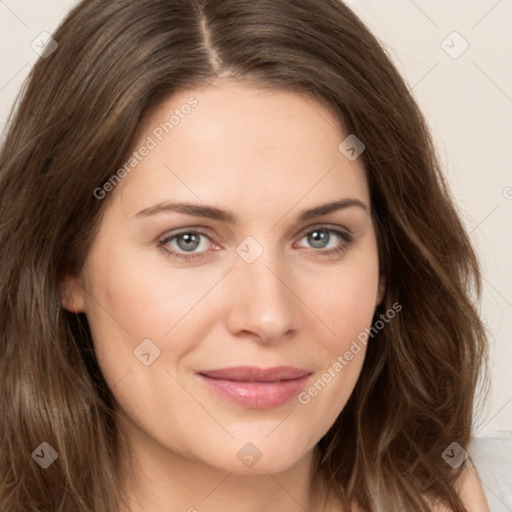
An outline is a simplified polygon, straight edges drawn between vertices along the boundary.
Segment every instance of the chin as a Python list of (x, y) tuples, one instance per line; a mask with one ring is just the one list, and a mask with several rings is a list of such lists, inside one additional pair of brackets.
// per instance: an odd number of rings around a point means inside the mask
[(200, 459), (212, 467), (228, 472), (241, 475), (262, 475), (279, 473), (289, 469), (298, 463), (305, 457), (311, 456), (313, 448), (308, 446), (300, 447), (283, 445), (282, 442), (273, 443), (268, 440), (254, 441), (256, 442), (233, 440), (223, 447), (217, 446), (216, 450), (205, 453)]

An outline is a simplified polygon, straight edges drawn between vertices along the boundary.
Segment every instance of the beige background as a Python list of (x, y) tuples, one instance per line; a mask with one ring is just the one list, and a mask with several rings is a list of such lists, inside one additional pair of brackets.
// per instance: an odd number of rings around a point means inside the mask
[[(426, 115), (435, 136), (448, 179), (468, 228), (482, 258), (485, 278), (482, 314), (487, 324), (492, 345), (492, 393), (486, 401), (486, 409), (477, 418), (477, 433), (484, 436), (512, 434), (512, 244), (512, 153), (511, 149), (512, 117), (512, 69), (510, 63), (512, 52), (512, 0), (431, 0), (352, 0), (348, 2), (380, 39), (401, 71)], [(76, 3), (68, 0), (0, 0), (0, 128), (4, 126), (8, 114), (23, 81), (37, 57), (30, 43), (43, 31), (52, 33), (66, 13)]]

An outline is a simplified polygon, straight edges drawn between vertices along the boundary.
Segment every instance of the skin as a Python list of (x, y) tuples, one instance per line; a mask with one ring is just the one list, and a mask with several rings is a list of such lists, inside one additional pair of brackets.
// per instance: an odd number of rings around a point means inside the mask
[[(67, 278), (63, 300), (64, 308), (87, 315), (100, 368), (119, 405), (119, 427), (126, 439), (122, 452), (133, 461), (122, 474), (133, 511), (259, 512), (263, 510), (320, 511), (321, 505), (311, 502), (308, 491), (316, 445), (341, 412), (358, 379), (365, 354), (365, 345), (307, 405), (295, 399), (274, 408), (254, 409), (235, 404), (212, 392), (196, 374), (200, 370), (252, 364), (264, 368), (289, 364), (312, 372), (304, 389), (314, 384), (372, 321), (373, 313), (382, 299), (385, 283), (380, 276), (375, 233), (371, 217), (368, 187), (360, 159), (349, 161), (337, 148), (347, 135), (327, 108), (309, 98), (286, 92), (254, 89), (239, 83), (218, 80), (208, 87), (178, 92), (158, 107), (142, 125), (134, 148), (140, 148), (155, 129), (194, 95), (199, 104), (110, 192), (109, 203), (80, 275)], [(169, 201), (205, 204), (232, 211), (239, 219), (234, 223), (165, 210), (152, 214), (138, 213)], [(298, 216), (303, 210), (348, 197), (359, 201), (367, 207), (351, 206), (299, 223)], [(188, 262), (168, 254), (165, 249), (189, 255), (182, 238), (168, 239), (180, 229), (205, 231), (198, 246), (190, 250), (201, 257)], [(147, 367), (133, 355), (144, 338), (152, 340), (161, 354)], [(351, 233), (350, 244), (330, 230), (326, 248), (318, 248), (306, 235), (320, 227)], [(249, 442), (261, 453), (261, 459), (250, 469), (236, 455)], [(263, 251), (251, 264), (241, 256), (247, 236), (255, 239), (248, 252)], [(340, 254), (324, 255), (328, 248), (342, 247)], [(325, 510), (341, 510), (333, 501)]]
[[(464, 467), (459, 481), (456, 486), (457, 487), (462, 501), (468, 512), (491, 512), (485, 496), (476, 468), (469, 457), (464, 463)], [(441, 505), (433, 508), (433, 512), (452, 512), (451, 508)]]

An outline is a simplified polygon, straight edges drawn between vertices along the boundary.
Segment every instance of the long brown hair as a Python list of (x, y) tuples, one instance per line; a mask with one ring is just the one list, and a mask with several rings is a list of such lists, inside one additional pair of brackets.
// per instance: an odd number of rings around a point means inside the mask
[[(425, 121), (409, 91), (380, 44), (350, 9), (337, 0), (85, 0), (75, 7), (53, 36), (59, 47), (34, 64), (0, 152), (0, 337), (1, 405), (0, 510), (87, 512), (113, 510), (121, 503), (115, 401), (98, 368), (85, 315), (68, 313), (59, 304), (62, 277), (79, 272), (110, 196), (100, 201), (94, 194), (124, 164), (142, 120), (176, 90), (208, 83), (221, 75), (259, 87), (281, 89), (318, 98), (334, 112), (346, 130), (365, 142), (363, 161), (370, 189), (372, 210), (377, 224), (381, 267), (387, 278), (386, 294), (376, 316), (399, 302), (403, 310), (370, 341), (360, 379), (347, 405), (319, 445), (321, 455), (316, 476), (346, 503), (358, 503), (368, 511), (429, 510), (432, 500), (444, 501), (456, 512), (465, 511), (454, 485), (464, 466), (452, 469), (440, 455), (454, 441), (466, 448), (470, 440), (474, 397), (487, 351), (485, 332), (473, 304), (481, 289), (477, 259), (448, 192)], [(58, 452), (58, 461), (43, 470), (30, 456), (45, 441)]]

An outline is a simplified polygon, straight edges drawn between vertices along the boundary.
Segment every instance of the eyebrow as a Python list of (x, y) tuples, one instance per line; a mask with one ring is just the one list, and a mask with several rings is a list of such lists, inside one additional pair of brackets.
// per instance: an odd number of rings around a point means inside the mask
[[(238, 223), (238, 217), (231, 211), (207, 205), (181, 202), (163, 202), (139, 211), (134, 217), (149, 217), (164, 212), (175, 212), (199, 217), (203, 217), (222, 222), (233, 224)], [(298, 222), (304, 222), (313, 218), (351, 207), (359, 207), (369, 214), (370, 208), (362, 201), (355, 198), (345, 198), (340, 200), (319, 205), (302, 211), (297, 218)]]

